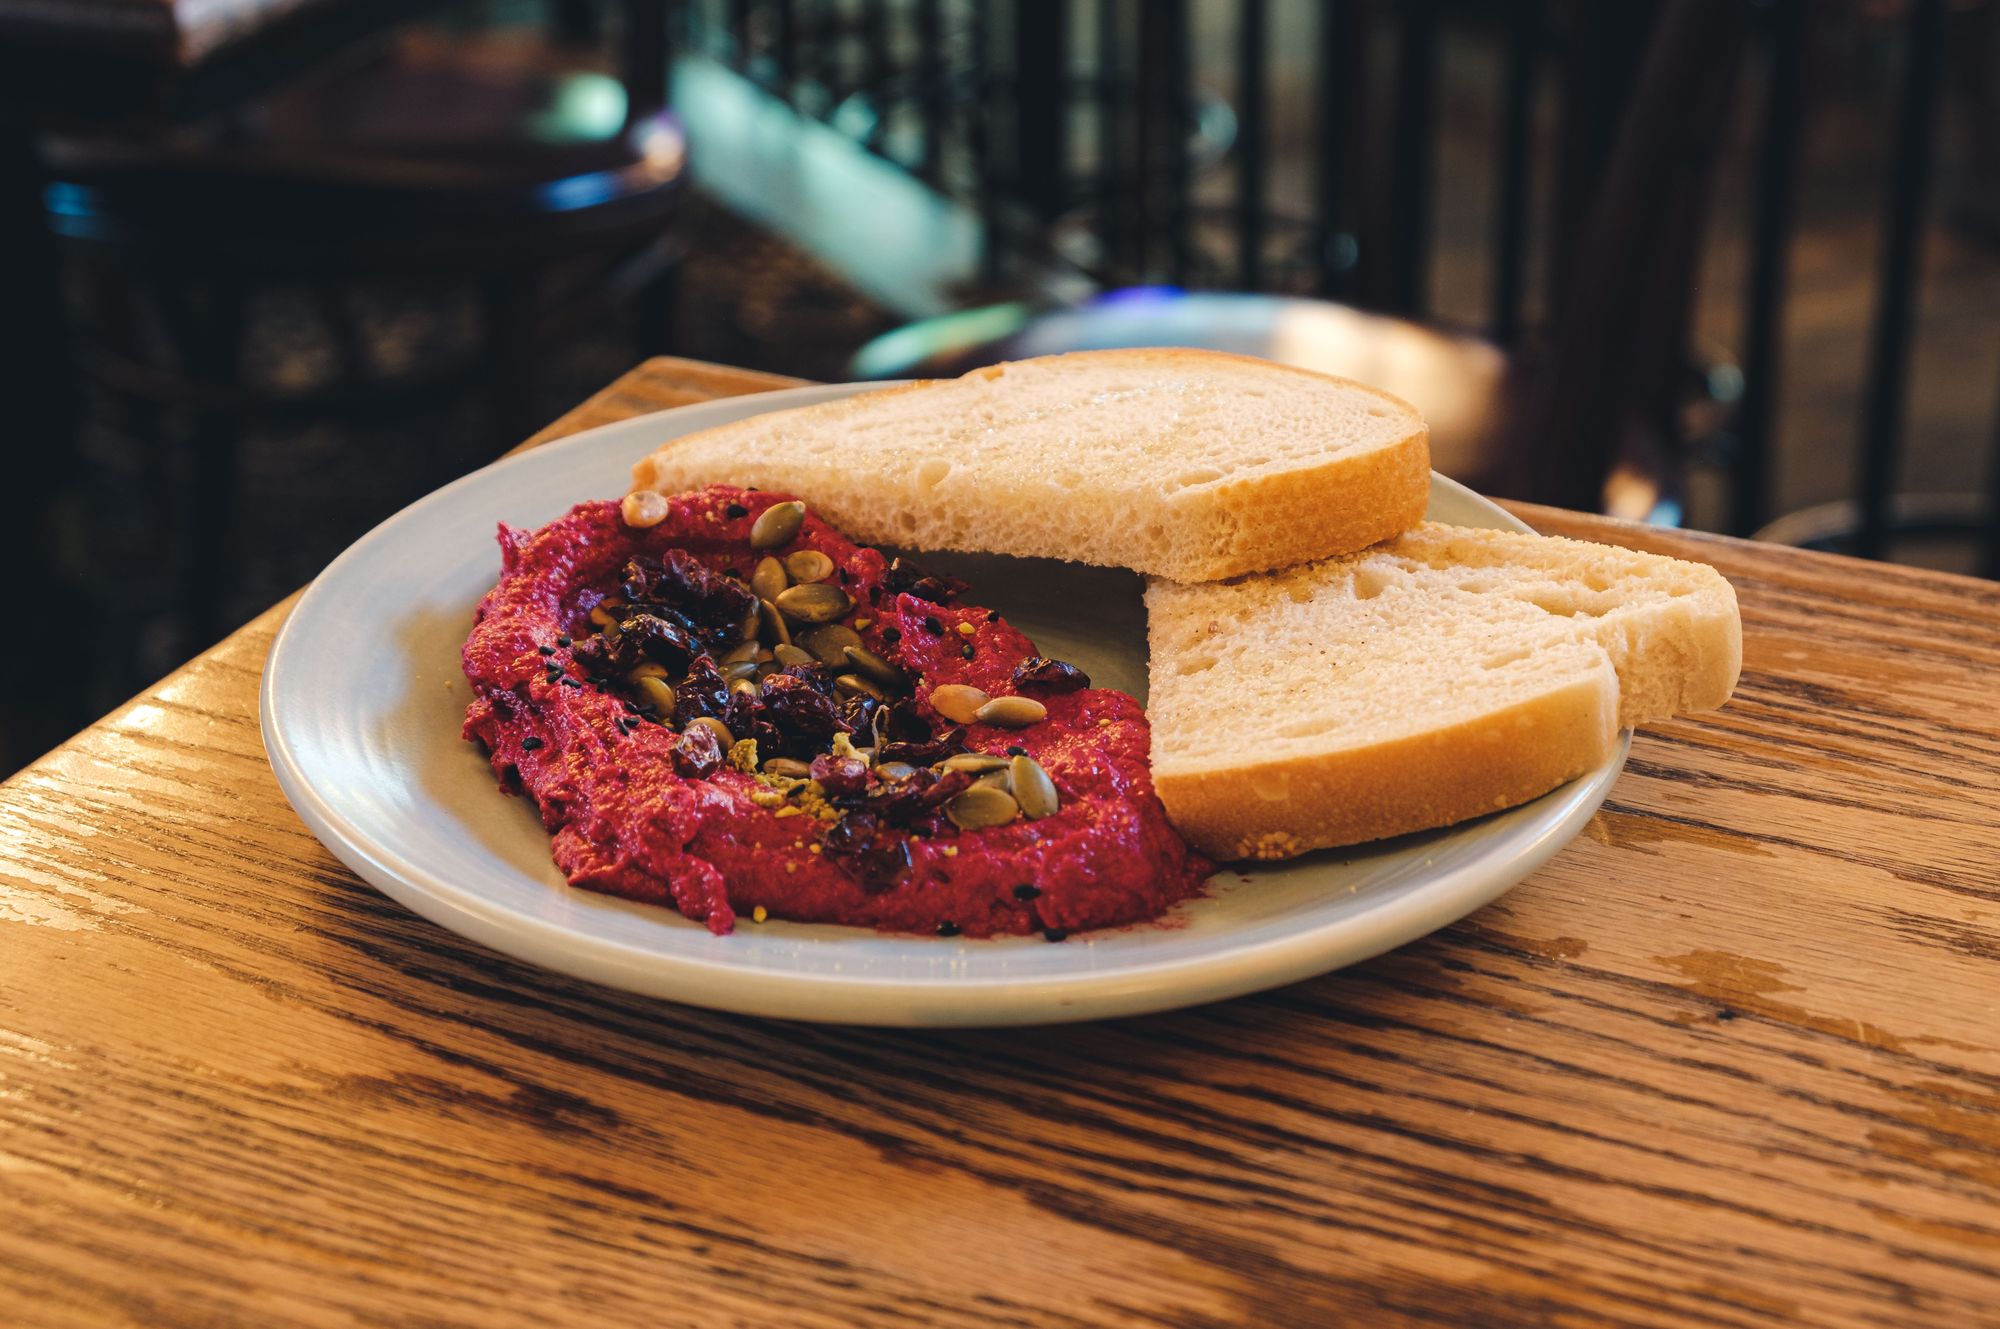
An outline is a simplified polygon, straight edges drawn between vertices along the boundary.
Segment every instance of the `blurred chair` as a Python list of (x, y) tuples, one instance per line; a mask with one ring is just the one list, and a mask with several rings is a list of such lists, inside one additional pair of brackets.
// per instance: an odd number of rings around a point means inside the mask
[[(1506, 6), (1500, 205), (1494, 232), (1493, 314), (1484, 338), (1424, 323), (1441, 3), (1422, 0), (1387, 11), (1345, 2), (1321, 10), (1322, 156), (1314, 219), (1277, 219), (1265, 204), (1265, 4), (1245, 0), (1240, 7), (1234, 270), (1218, 274), (1252, 288), (1272, 282), (1275, 265), (1303, 253), (1321, 294), (1359, 300), (1372, 309), (1296, 296), (1140, 287), (1113, 291), (1069, 309), (1017, 304), (927, 321), (892, 332), (860, 352), (855, 369), (873, 378), (945, 373), (1015, 356), (1112, 345), (1192, 345), (1261, 355), (1379, 384), (1419, 403), (1431, 419), (1437, 468), (1487, 490), (1644, 518), (1672, 508), (1675, 462), (1670, 423), (1682, 372), (1689, 294), (1711, 170), (1752, 19), (1742, 0), (1664, 0), (1659, 5), (1564, 6), (1559, 41), (1544, 28), (1544, 5), (1526, 0)], [(1183, 157), (1157, 123), (1184, 124), (1183, 57), (1157, 52), (1186, 21), (1179, 4), (1140, 7), (1142, 65), (1128, 107), (1107, 112), (1104, 179), (1091, 197), (1097, 279), (1158, 269), (1180, 278), (1207, 276)], [(1557, 41), (1564, 103), (1547, 330), (1531, 329), (1525, 314), (1532, 107), (1545, 46)], [(1370, 18), (1394, 24), (1393, 117), (1388, 133), (1361, 133), (1366, 100), (1359, 87)], [(1361, 141), (1389, 143), (1387, 160), (1352, 160)], [(1127, 139), (1124, 122), (1155, 126), (1139, 140)]]
[[(176, 420), (191, 462), (182, 499), (161, 501), (179, 516), (188, 551), (181, 577), (185, 619), (198, 639), (213, 635), (233, 577), (240, 438), (253, 423), (382, 419), (452, 398), (484, 397), (487, 438), (474, 456), (433, 455), (435, 481), (491, 456), (533, 429), (541, 364), (568, 328), (635, 308), (644, 350), (663, 350), (678, 256), (672, 222), (681, 199), (685, 149), (678, 125), (664, 110), (664, 24), (634, 50), (635, 75), (625, 82), (568, 67), (543, 44), (496, 36), (401, 40), (288, 88), (204, 131), (73, 138), (49, 144), (48, 219), (97, 313), (80, 332), (80, 362), (158, 458), (161, 482)], [(456, 281), (477, 292), (484, 332), (466, 357), (387, 376), (375, 362), (349, 295), (357, 282)], [(304, 292), (333, 360), (330, 371), (299, 391), (255, 381), (245, 372), (254, 298), (273, 290)]]

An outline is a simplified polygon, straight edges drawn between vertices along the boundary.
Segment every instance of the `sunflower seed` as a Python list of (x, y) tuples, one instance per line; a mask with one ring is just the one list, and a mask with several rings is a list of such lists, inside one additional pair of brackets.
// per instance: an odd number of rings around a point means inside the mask
[(788, 778), (805, 779), (810, 777), (810, 767), (806, 762), (784, 757), (774, 757), (762, 763), (762, 771), (766, 774)]
[(772, 648), (774, 660), (781, 666), (809, 665), (816, 663), (815, 657), (809, 652), (788, 642), (779, 644)]
[(934, 689), (930, 695), (930, 704), (941, 714), (958, 725), (973, 723), (978, 711), (990, 702), (989, 695), (977, 688), (961, 684), (947, 684)]
[(974, 830), (1005, 825), (1014, 820), (1019, 812), (1018, 804), (1005, 791), (990, 786), (976, 785), (961, 792), (946, 805), (946, 815), (958, 827), (965, 830)]
[(1040, 702), (1022, 696), (1006, 696), (993, 699), (978, 707), (973, 717), (976, 722), (1011, 728), (1018, 728), (1036, 724), (1046, 718), (1047, 710)]
[(1005, 769), (1009, 763), (1007, 758), (994, 754), (968, 752), (957, 754), (944, 760), (940, 765), (944, 770), (963, 770), (977, 775)]

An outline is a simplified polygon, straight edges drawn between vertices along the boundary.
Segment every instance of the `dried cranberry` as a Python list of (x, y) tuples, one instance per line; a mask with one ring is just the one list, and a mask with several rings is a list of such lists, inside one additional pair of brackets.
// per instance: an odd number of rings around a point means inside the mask
[(837, 698), (839, 717), (852, 733), (873, 733), (877, 716), (884, 713), (883, 704), (864, 694)]
[(836, 800), (855, 798), (862, 794), (868, 784), (868, 768), (866, 763), (856, 758), (821, 754), (813, 759), (810, 766), (810, 777), (818, 783), (828, 798)]
[(707, 568), (685, 550), (669, 549), (657, 559), (637, 556), (627, 564), (623, 586), (626, 597), (635, 603), (664, 605), (682, 612), (703, 629), (719, 630), (740, 624), (756, 605), (756, 595), (742, 582)]
[(919, 742), (890, 741), (878, 748), (878, 761), (900, 761), (919, 766), (927, 766), (963, 750), (963, 727), (951, 726), (940, 730), (930, 738)]
[(1090, 678), (1081, 670), (1068, 662), (1046, 657), (1034, 656), (1026, 659), (1013, 671), (1012, 680), (1016, 689), (1038, 688), (1048, 693), (1069, 693), (1090, 687)]
[(760, 713), (781, 734), (784, 751), (802, 756), (825, 750), (835, 733), (853, 732), (851, 725), (842, 717), (820, 673), (801, 667), (765, 677)]
[(674, 748), (672, 759), (676, 772), (686, 778), (706, 778), (721, 767), (724, 757), (720, 742), (713, 729), (705, 725), (688, 727), (681, 735)]
[(933, 731), (931, 725), (923, 716), (914, 699), (904, 698), (894, 703), (886, 709), (882, 726), (883, 735), (893, 742), (912, 743), (925, 743), (932, 738)]
[(638, 613), (620, 621), (616, 643), (611, 649), (612, 660), (623, 669), (628, 669), (648, 659), (674, 670), (681, 669), (704, 649), (697, 637), (683, 627), (653, 613)]
[(822, 840), (823, 852), (859, 880), (866, 889), (878, 891), (889, 887), (912, 866), (909, 848), (904, 835), (882, 828), (876, 818), (864, 812), (854, 812), (846, 815), (829, 827)]
[(908, 779), (894, 784), (879, 783), (869, 789), (866, 808), (886, 823), (907, 826), (931, 816), (947, 801), (973, 784), (976, 777), (967, 772), (954, 770), (940, 773), (926, 768), (918, 768)]
[(882, 579), (883, 586), (889, 591), (904, 593), (926, 602), (943, 605), (967, 589), (967, 583), (953, 577), (928, 573), (907, 560), (899, 557), (891, 562)]
[(685, 677), (675, 685), (676, 700), (673, 719), (684, 728), (688, 721), (704, 716), (723, 717), (729, 708), (730, 695), (712, 657), (703, 654), (691, 661)]

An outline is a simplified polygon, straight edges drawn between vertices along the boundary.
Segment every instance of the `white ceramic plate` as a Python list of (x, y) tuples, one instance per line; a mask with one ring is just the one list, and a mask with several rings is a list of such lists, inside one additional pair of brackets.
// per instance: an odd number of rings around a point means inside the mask
[[(464, 477), (391, 518), (345, 552), (312, 584), (272, 646), (259, 699), (264, 742), (282, 788), (307, 825), (343, 862), (391, 897), (456, 933), (534, 964), (632, 991), (735, 1012), (807, 1020), (917, 1026), (1028, 1024), (1129, 1015), (1212, 1001), (1300, 980), (1370, 957), (1461, 918), (1527, 875), (1577, 833), (1608, 792), (1625, 757), (1524, 807), (1447, 830), (1217, 874), (1206, 897), (1177, 907), (1164, 924), (1082, 934), (1056, 945), (1035, 938), (982, 941), (889, 935), (825, 925), (748, 924), (721, 938), (671, 912), (569, 888), (551, 863), (547, 838), (528, 800), (502, 796), (481, 749), (458, 738), (468, 691), (458, 659), (474, 605), (497, 577), (496, 523), (538, 527), (582, 500), (624, 493), (630, 464), (665, 439), (763, 412), (841, 397), (876, 384), (812, 387), (708, 403), (626, 421), (554, 443)], [(972, 581), (975, 602), (999, 608), (1050, 654), (1076, 661), (1097, 683), (1143, 694), (1145, 646), (1137, 577), (1058, 563), (934, 557)], [(1430, 516), (1464, 525), (1521, 528), (1512, 517), (1457, 484), (1434, 477)]]

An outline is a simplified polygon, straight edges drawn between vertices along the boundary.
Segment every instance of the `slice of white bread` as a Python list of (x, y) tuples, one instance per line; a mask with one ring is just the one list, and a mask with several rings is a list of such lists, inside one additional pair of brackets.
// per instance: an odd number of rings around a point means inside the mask
[(863, 542), (927, 549), (1050, 557), (1129, 568), (1186, 581), (1205, 581), (1359, 549), (1406, 529), (1422, 518), (1429, 494), (1428, 433), (1414, 408), (1394, 397), (1353, 382), (1248, 357), (1179, 348), (1083, 352), (992, 366), (955, 380), (922, 382), (804, 408), (762, 415), (671, 441), (633, 467), (634, 488), (673, 493), (722, 482), (797, 494), (840, 530)]
[(1608, 761), (1621, 728), (1725, 702), (1741, 668), (1741, 630), (1734, 590), (1706, 565), (1571, 540), (1426, 523), (1380, 547), (1267, 575), (1205, 585), (1153, 580), (1147, 588), (1153, 780), (1172, 821), (1196, 848), (1216, 859), (1275, 858), (1445, 825), (1525, 802)]

